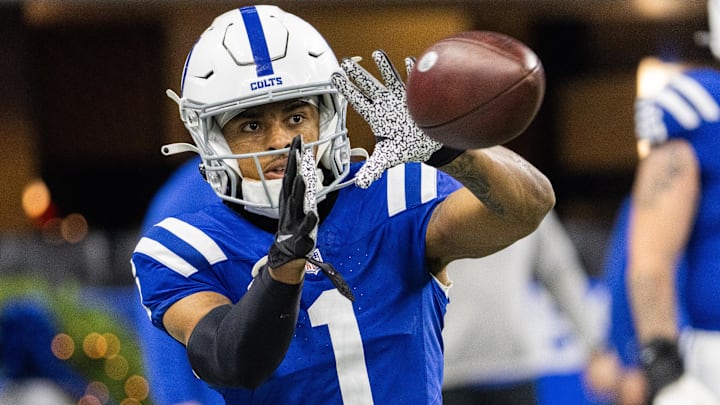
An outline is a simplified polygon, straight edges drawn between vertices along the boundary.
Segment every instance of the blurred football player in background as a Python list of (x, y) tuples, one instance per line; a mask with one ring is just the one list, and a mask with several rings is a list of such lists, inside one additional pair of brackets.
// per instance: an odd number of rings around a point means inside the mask
[[(138, 337), (143, 356), (144, 367), (146, 371), (150, 389), (149, 395), (154, 403), (172, 405), (212, 405), (225, 403), (223, 399), (217, 391), (211, 389), (193, 374), (184, 346), (164, 332), (155, 327), (148, 321), (145, 309), (138, 302), (136, 314), (136, 326), (138, 330)], [(166, 217), (186, 213), (195, 212), (216, 201), (217, 197), (210, 186), (199, 173), (201, 159), (196, 156), (180, 165), (154, 195), (146, 211), (141, 230), (141, 234)]]
[[(444, 268), (452, 259), (488, 256), (532, 232), (554, 204), (554, 193), (548, 179), (518, 155), (502, 147), (462, 151), (448, 149), (422, 134), (407, 113), (403, 82), (383, 51), (372, 53), (385, 85), (350, 58), (340, 64), (322, 36), (303, 20), (272, 6), (250, 6), (228, 12), (218, 17), (196, 43), (188, 57), (183, 75), (182, 97), (169, 93), (179, 104), (181, 117), (195, 144), (167, 145), (166, 152), (194, 151), (201, 155), (204, 175), (220, 199), (198, 212), (166, 218), (151, 228), (139, 242), (131, 260), (142, 300), (154, 324), (185, 345), (191, 366), (198, 376), (222, 393), (228, 403), (410, 403), (440, 404), (443, 363), (441, 334), (449, 284)], [(351, 157), (368, 155), (350, 148), (345, 127), (346, 98), (368, 123), (379, 140), (366, 163), (353, 163)], [(406, 59), (406, 70), (413, 67), (413, 59)]]
[[(641, 366), (640, 350), (628, 296), (627, 262), (629, 223), (632, 207), (629, 197), (622, 201), (610, 235), (603, 272), (604, 282), (611, 297), (609, 332), (604, 354), (606, 366), (611, 364), (612, 370), (607, 370), (600, 376), (600, 370), (591, 370), (590, 383), (593, 388), (609, 394), (618, 405), (642, 405), (647, 403), (647, 382)], [(680, 331), (684, 330), (687, 323), (687, 316), (681, 306), (684, 301), (682, 294), (685, 290), (681, 286), (676, 289), (678, 308), (677, 317)], [(680, 258), (677, 264), (676, 283), (685, 280), (687, 268), (684, 258)]]
[[(649, 153), (639, 161), (632, 191), (628, 258), (629, 298), (640, 346), (640, 360), (649, 384), (649, 391), (654, 404), (720, 404), (720, 259), (720, 156), (720, 71), (709, 68), (690, 68), (673, 76), (659, 93), (638, 99), (636, 105), (636, 132), (640, 142), (649, 145)], [(720, 53), (720, 1), (714, 0), (708, 2), (710, 33), (710, 48), (717, 58)], [(689, 330), (681, 336), (678, 315), (678, 296), (683, 297), (682, 307), (687, 311)], [(684, 253), (687, 267), (686, 280), (678, 280), (676, 269)], [(679, 286), (685, 289), (684, 293), (677, 293)]]
[[(500, 405), (523, 404), (582, 404), (588, 402), (582, 377), (589, 355), (598, 350), (604, 338), (603, 310), (599, 301), (593, 301), (590, 294), (590, 281), (574, 245), (555, 212), (551, 211), (535, 232), (503, 250), (485, 258), (457, 260), (448, 265), (448, 276), (453, 282), (443, 336), (445, 340), (445, 385), (444, 400), (446, 405), (473, 404)], [(541, 377), (553, 380), (552, 387), (544, 391)], [(560, 319), (571, 324), (568, 329)]]
[(78, 403), (84, 395), (88, 382), (84, 377), (69, 364), (55, 355), (52, 350), (53, 340), (59, 332), (57, 322), (47, 304), (36, 297), (30, 296), (6, 300), (0, 309), (0, 405), (68, 405)]

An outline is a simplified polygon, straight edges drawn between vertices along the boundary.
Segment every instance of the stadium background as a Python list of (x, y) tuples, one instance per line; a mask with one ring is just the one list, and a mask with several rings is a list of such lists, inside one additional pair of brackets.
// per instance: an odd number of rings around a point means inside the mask
[[(177, 117), (176, 105), (163, 95), (166, 88), (178, 89), (186, 51), (216, 14), (247, 3), (222, 1), (77, 1), (0, 1), (0, 179), (0, 302), (32, 290), (52, 301), (61, 299), (73, 308), (61, 314), (67, 326), (85, 311), (100, 311), (95, 329), (73, 331), (78, 357), (89, 333), (114, 334), (126, 340), (127, 370), (120, 378), (107, 378), (108, 355), (82, 364), (88, 369), (98, 370), (120, 397), (130, 376), (143, 373), (134, 352), (128, 300), (134, 298), (129, 259), (145, 208), (156, 188), (185, 157), (162, 158), (158, 149), (164, 143), (190, 140)], [(316, 0), (273, 2), (313, 23), (326, 37), (339, 57), (359, 55), (368, 58), (371, 51), (381, 46), (399, 64), (406, 55), (417, 55), (434, 41), (457, 31), (476, 29), (500, 31), (524, 41), (537, 52), (545, 66), (548, 83), (544, 106), (527, 132), (509, 145), (543, 170), (553, 182), (558, 196), (558, 212), (571, 232), (592, 275), (600, 271), (610, 224), (623, 196), (628, 193), (637, 157), (633, 133), (632, 111), (638, 65), (644, 57), (710, 63), (710, 52), (693, 44), (694, 32), (706, 29), (705, 2), (668, 0), (506, 0), (450, 1)], [(372, 148), (366, 125), (350, 110), (349, 126), (354, 145)]]

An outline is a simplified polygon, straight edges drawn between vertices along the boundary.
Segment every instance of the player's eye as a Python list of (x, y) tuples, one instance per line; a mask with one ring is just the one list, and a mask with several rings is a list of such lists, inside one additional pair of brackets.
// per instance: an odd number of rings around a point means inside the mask
[(300, 114), (294, 114), (289, 118), (290, 123), (295, 124), (299, 124), (303, 122), (305, 117)]
[(260, 129), (260, 125), (259, 122), (253, 121), (251, 122), (245, 123), (242, 127), (242, 131), (245, 132), (256, 132)]

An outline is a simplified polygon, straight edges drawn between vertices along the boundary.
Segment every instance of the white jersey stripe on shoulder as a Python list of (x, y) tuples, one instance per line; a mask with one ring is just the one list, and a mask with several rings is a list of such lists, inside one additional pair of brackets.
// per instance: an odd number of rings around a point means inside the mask
[(676, 92), (666, 89), (659, 94), (656, 98), (657, 104), (670, 113), (684, 129), (689, 130), (697, 128), (701, 124), (701, 119), (695, 110), (681, 97)]
[(224, 253), (216, 243), (209, 236), (199, 229), (179, 219), (170, 217), (157, 224), (159, 226), (167, 230), (193, 247), (212, 265), (221, 261), (228, 260)]
[(140, 281), (137, 277), (137, 273), (135, 264), (133, 260), (131, 258), (130, 262), (132, 270), (132, 274), (139, 293), (139, 302), (143, 308), (149, 320), (151, 318), (152, 311), (146, 306), (143, 303), (142, 287)]
[(720, 120), (720, 108), (710, 93), (699, 83), (695, 80), (685, 75), (678, 75), (672, 79), (670, 85), (678, 90), (678, 92), (688, 100), (700, 114), (705, 121), (713, 122)]
[(401, 164), (387, 170), (387, 193), (388, 216), (393, 216), (405, 210), (406, 208), (405, 181), (405, 165)]
[(139, 242), (134, 251), (135, 252), (144, 254), (151, 257), (164, 265), (170, 269), (186, 277), (188, 277), (198, 271), (198, 269), (160, 243), (152, 239), (143, 236)]
[(421, 164), (421, 202), (425, 203), (437, 197), (437, 169), (429, 165)]

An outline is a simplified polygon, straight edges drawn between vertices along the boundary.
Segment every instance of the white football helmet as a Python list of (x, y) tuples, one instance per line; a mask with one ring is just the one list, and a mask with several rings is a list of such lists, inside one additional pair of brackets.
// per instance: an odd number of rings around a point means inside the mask
[(708, 0), (707, 6), (708, 16), (708, 25), (709, 29), (708, 42), (709, 48), (716, 59), (720, 59), (720, 0)]
[(715, 58), (720, 60), (720, 0), (707, 0), (707, 7), (708, 29), (707, 31), (699, 31), (695, 33), (694, 39), (697, 45), (708, 47)]
[[(260, 105), (290, 99), (304, 99), (318, 107), (320, 112), (320, 133), (318, 142), (304, 144), (306, 148), (316, 148), (316, 160), (332, 178), (325, 178), (317, 196), (318, 202), (329, 192), (350, 184), (353, 180), (342, 182), (349, 173), (351, 155), (368, 155), (363, 149), (351, 150), (347, 135), (346, 122), (347, 103), (331, 84), (330, 77), (335, 72), (343, 73), (331, 48), (318, 31), (307, 22), (275, 6), (259, 5), (232, 10), (217, 17), (212, 24), (200, 37), (190, 52), (185, 63), (182, 81), (182, 98), (168, 89), (168, 95), (178, 103), (181, 118), (196, 145), (184, 144), (165, 145), (162, 150), (165, 155), (194, 150), (201, 156), (205, 177), (219, 197), (227, 201), (244, 205), (247, 210), (274, 218), (278, 218), (278, 202), (282, 179), (268, 180), (260, 173), (261, 180), (245, 179), (237, 166), (238, 159), (253, 159), (255, 165), (259, 167), (259, 157), (274, 154), (288, 154), (287, 149), (237, 155), (232, 153), (221, 131), (222, 127), (233, 117), (244, 110)], [(322, 181), (323, 171), (317, 170)]]

